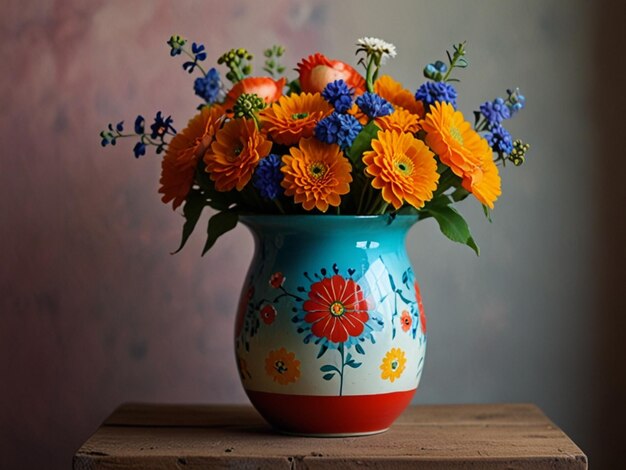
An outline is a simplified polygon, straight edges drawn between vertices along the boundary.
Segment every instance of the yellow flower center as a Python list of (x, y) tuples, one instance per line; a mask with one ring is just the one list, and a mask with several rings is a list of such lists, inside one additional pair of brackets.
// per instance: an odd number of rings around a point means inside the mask
[(334, 316), (338, 317), (343, 315), (345, 312), (345, 308), (344, 306), (341, 302), (337, 301), (330, 305), (330, 313)]
[(462, 145), (464, 144), (464, 140), (460, 130), (456, 127), (451, 125), (450, 130), (450, 134), (456, 141)]
[(311, 177), (317, 180), (318, 179), (322, 178), (325, 174), (327, 170), (327, 169), (326, 165), (322, 162), (313, 162), (309, 167), (309, 173)]
[(404, 155), (402, 155), (398, 158), (397, 158), (394, 164), (396, 170), (402, 175), (407, 176), (411, 174), (413, 170), (413, 164), (410, 159), (409, 159)]

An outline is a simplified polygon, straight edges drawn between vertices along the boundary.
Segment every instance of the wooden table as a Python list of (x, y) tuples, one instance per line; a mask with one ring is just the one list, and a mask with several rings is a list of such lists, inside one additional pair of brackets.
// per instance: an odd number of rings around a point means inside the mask
[(309, 438), (285, 436), (274, 432), (250, 406), (215, 406), (128, 404), (118, 408), (77, 452), (73, 462), (73, 469), (130, 469), (147, 468), (170, 469), (229, 468), (264, 469), (328, 469), (339, 470), (356, 468), (395, 469), (411, 468), (442, 469), (587, 469), (587, 459), (583, 452), (533, 404), (450, 405), (416, 406), (409, 408), (388, 432), (368, 437), (346, 438)]

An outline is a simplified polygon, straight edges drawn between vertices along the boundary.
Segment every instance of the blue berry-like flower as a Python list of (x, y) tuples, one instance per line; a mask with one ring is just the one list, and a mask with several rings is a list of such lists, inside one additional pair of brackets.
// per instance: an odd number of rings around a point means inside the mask
[(456, 103), (457, 93), (454, 87), (448, 83), (444, 82), (436, 82), (428, 81), (421, 85), (418, 89), (415, 95), (416, 100), (422, 101), (425, 107), (427, 108), (436, 102), (447, 102), (451, 104), (456, 108)]
[(393, 113), (394, 109), (392, 105), (386, 100), (377, 94), (369, 92), (366, 92), (356, 99), (356, 103), (360, 110), (370, 118), (372, 119), (385, 116)]
[(352, 106), (352, 102), (354, 94), (354, 90), (347, 85), (343, 80), (337, 80), (327, 84), (322, 93), (322, 97), (335, 108), (336, 111), (340, 113), (346, 113)]
[(153, 139), (162, 139), (169, 132), (176, 133), (175, 129), (172, 127), (173, 121), (170, 115), (165, 118), (164, 119), (160, 110), (155, 117), (153, 123), (150, 127), (151, 129), (151, 133), (150, 137)]
[(134, 130), (136, 134), (143, 134), (145, 130), (145, 120), (143, 116), (142, 115), (138, 115), (135, 120), (134, 126)]
[(526, 99), (520, 92), (519, 87), (514, 90), (507, 89), (507, 93), (508, 95), (507, 104), (510, 110), (510, 114), (513, 115), (520, 110), (524, 108)]
[(330, 144), (337, 143), (343, 151), (350, 147), (363, 127), (357, 119), (352, 115), (333, 112), (332, 114), (319, 121), (315, 129), (315, 136), (321, 141)]
[(510, 154), (513, 149), (513, 140), (511, 134), (502, 126), (498, 124), (498, 125), (491, 126), (485, 136), (489, 144), (494, 151), (499, 153)]
[(146, 151), (146, 146), (143, 142), (139, 141), (140, 142), (137, 142), (133, 149), (133, 151), (135, 158), (139, 158), (141, 156), (145, 155)]
[(260, 161), (255, 171), (253, 178), (253, 186), (260, 191), (259, 192), (262, 198), (270, 200), (276, 199), (278, 197), (282, 194), (283, 190), (280, 184), (284, 174), (279, 170), (282, 164), (280, 155), (270, 154), (269, 156), (261, 160)]
[(491, 125), (500, 124), (504, 120), (511, 118), (511, 112), (509, 108), (503, 99), (498, 97), (494, 101), (490, 102), (489, 101), (484, 103), (480, 106), (480, 111), (487, 120)]
[(197, 78), (194, 82), (194, 92), (208, 103), (214, 103), (217, 99), (221, 86), (221, 82), (219, 73), (215, 68), (211, 68), (206, 74), (205, 76)]
[(199, 61), (203, 61), (206, 59), (207, 55), (205, 51), (205, 46), (202, 44), (198, 44), (194, 42), (192, 44), (192, 52), (194, 55), (196, 60)]

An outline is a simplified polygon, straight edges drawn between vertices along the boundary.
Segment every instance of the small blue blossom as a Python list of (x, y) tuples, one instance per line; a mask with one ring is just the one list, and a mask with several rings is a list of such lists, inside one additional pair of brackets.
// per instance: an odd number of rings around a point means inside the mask
[(170, 131), (173, 133), (176, 133), (175, 129), (172, 126), (173, 120), (170, 115), (164, 119), (160, 110), (155, 117), (153, 123), (150, 127), (151, 129), (151, 133), (150, 138), (155, 139), (159, 138), (162, 140), (165, 135)]
[(336, 111), (340, 113), (346, 113), (352, 106), (352, 102), (354, 94), (354, 90), (349, 87), (343, 80), (337, 80), (327, 84), (322, 93), (322, 97), (335, 108)]
[(121, 121), (116, 124), (116, 129), (119, 133), (123, 132), (123, 125), (124, 121)]
[(203, 61), (206, 59), (207, 55), (205, 51), (205, 46), (202, 44), (198, 44), (194, 42), (192, 44), (192, 53), (194, 54), (196, 62), (197, 61)]
[(489, 129), (485, 136), (489, 144), (494, 151), (499, 153), (510, 154), (513, 149), (513, 140), (511, 134), (502, 126), (498, 124), (491, 127)]
[(261, 196), (265, 199), (271, 200), (275, 199), (281, 195), (283, 190), (280, 184), (284, 174), (279, 170), (282, 164), (280, 155), (270, 154), (269, 156), (261, 160), (260, 161), (255, 171), (253, 179), (253, 186), (259, 190)]
[(421, 85), (418, 89), (415, 95), (416, 100), (422, 101), (427, 108), (436, 102), (447, 102), (451, 104), (456, 108), (456, 103), (457, 93), (453, 86), (444, 82), (436, 82), (428, 81)]
[(377, 94), (369, 92), (366, 92), (356, 99), (356, 103), (362, 112), (372, 119), (385, 116), (393, 113), (394, 109), (392, 105), (386, 100)]
[(221, 82), (219, 73), (215, 68), (211, 68), (205, 76), (197, 78), (194, 82), (194, 92), (208, 103), (214, 103), (217, 99), (221, 86)]
[(337, 143), (343, 151), (350, 147), (363, 127), (355, 117), (351, 115), (334, 112), (317, 123), (315, 130), (315, 136), (321, 141), (330, 144)]
[(507, 89), (507, 93), (508, 95), (507, 104), (509, 107), (511, 115), (513, 115), (520, 110), (524, 108), (526, 100), (524, 96), (520, 92), (519, 87), (514, 90)]
[(140, 142), (137, 142), (133, 149), (134, 156), (137, 158), (146, 154), (146, 146), (143, 142), (139, 141)]
[(143, 134), (145, 130), (145, 120), (143, 116), (142, 115), (138, 115), (135, 120), (134, 126), (134, 130), (136, 134)]
[(503, 99), (498, 97), (494, 101), (490, 102), (489, 101), (484, 103), (480, 106), (480, 111), (487, 120), (491, 125), (500, 124), (504, 120), (511, 118), (511, 112), (509, 108)]

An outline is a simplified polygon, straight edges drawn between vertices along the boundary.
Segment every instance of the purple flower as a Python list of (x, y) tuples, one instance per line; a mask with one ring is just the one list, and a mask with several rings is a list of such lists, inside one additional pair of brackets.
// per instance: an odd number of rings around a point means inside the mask
[(480, 106), (480, 111), (490, 124), (500, 124), (504, 120), (511, 118), (511, 112), (509, 108), (503, 99), (498, 97), (492, 102), (487, 101)]
[(494, 151), (499, 153), (510, 154), (513, 149), (513, 142), (511, 134), (502, 126), (500, 124), (491, 126), (485, 136), (489, 144)]

